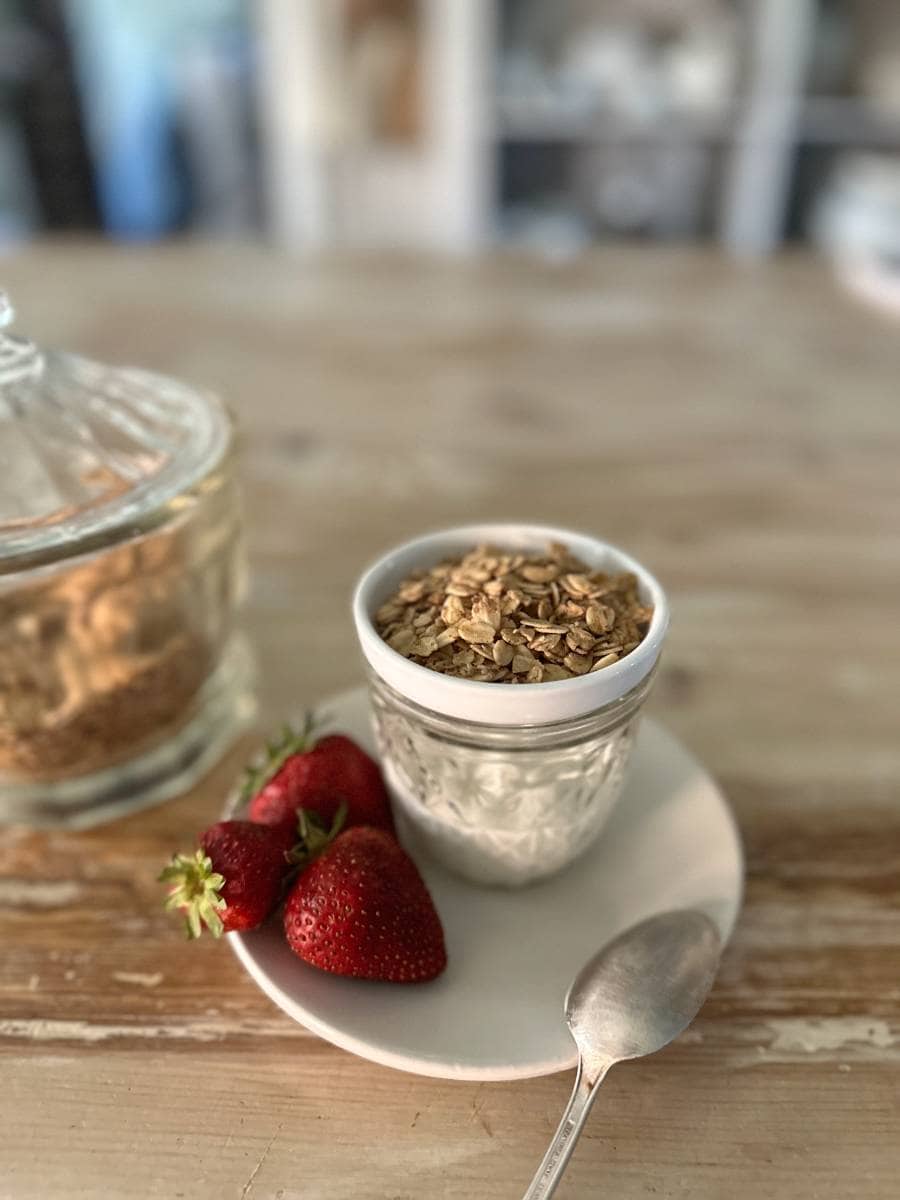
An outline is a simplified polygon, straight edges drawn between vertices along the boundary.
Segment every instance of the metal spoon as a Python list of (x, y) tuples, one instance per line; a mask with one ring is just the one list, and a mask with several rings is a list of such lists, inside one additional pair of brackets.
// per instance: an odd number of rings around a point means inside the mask
[(717, 928), (705, 914), (694, 910), (678, 910), (651, 917), (620, 934), (584, 966), (572, 984), (565, 1002), (565, 1017), (580, 1054), (573, 1093), (548, 1150), (523, 1200), (545, 1200), (555, 1192), (606, 1072), (616, 1063), (650, 1054), (669, 1044), (689, 1025), (701, 1007), (715, 978), (721, 946)]

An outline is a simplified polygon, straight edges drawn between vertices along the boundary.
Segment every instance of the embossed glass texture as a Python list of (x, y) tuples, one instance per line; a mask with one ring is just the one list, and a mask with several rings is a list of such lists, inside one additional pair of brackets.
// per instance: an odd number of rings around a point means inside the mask
[(374, 674), (369, 675), (377, 740), (405, 829), (447, 867), (475, 882), (511, 886), (530, 883), (559, 871), (585, 851), (600, 833), (621, 793), (641, 705), (649, 691), (652, 675), (624, 697), (587, 716), (550, 725), (511, 728), (468, 723), (436, 714), (406, 700)]

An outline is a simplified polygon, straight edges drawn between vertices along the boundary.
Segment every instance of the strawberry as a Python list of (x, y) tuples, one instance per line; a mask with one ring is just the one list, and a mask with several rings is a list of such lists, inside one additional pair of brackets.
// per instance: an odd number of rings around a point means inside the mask
[(201, 835), (199, 848), (191, 855), (176, 854), (158, 879), (171, 885), (165, 908), (179, 910), (184, 914), (188, 937), (200, 937), (203, 925), (217, 938), (224, 932), (255, 928), (268, 916), (279, 901), (283, 881), (292, 867), (289, 854), (297, 840), (297, 832), (288, 825), (266, 826), (243, 820), (226, 820), (213, 825)]
[(378, 764), (348, 737), (336, 733), (314, 741), (312, 720), (308, 718), (299, 733), (285, 726), (280, 739), (267, 746), (267, 758), (260, 768), (248, 770), (241, 797), (249, 802), (248, 815), (251, 820), (265, 824), (289, 823), (295, 827), (298, 809), (315, 811), (327, 827), (332, 823), (342, 799), (347, 805), (346, 826), (367, 825), (395, 832), (387, 793)]
[(302, 873), (289, 893), (284, 914), (284, 927), (290, 948), (308, 964), (338, 975), (394, 982), (419, 982), (436, 978), (446, 967), (446, 953), (441, 923), (428, 891), (413, 861), (394, 838), (383, 830), (357, 826), (340, 834)]

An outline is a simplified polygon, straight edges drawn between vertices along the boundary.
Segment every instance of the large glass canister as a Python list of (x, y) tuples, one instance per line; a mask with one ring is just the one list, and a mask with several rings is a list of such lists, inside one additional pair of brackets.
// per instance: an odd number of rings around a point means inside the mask
[(84, 827), (188, 788), (221, 755), (239, 727), (253, 715), (251, 661), (234, 621), (242, 589), (239, 509), (234, 470), (234, 433), (231, 418), (218, 398), (143, 370), (107, 367), (66, 353), (44, 351), (3, 331), (12, 316), (8, 302), (0, 293), (0, 822)]

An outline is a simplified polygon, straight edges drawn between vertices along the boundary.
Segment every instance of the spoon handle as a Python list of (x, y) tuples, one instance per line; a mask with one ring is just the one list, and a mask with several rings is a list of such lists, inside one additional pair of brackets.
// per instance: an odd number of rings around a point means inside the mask
[(579, 1060), (573, 1091), (552, 1141), (523, 1200), (548, 1200), (553, 1194), (565, 1170), (607, 1069), (606, 1067), (590, 1080), (586, 1078), (582, 1061)]

